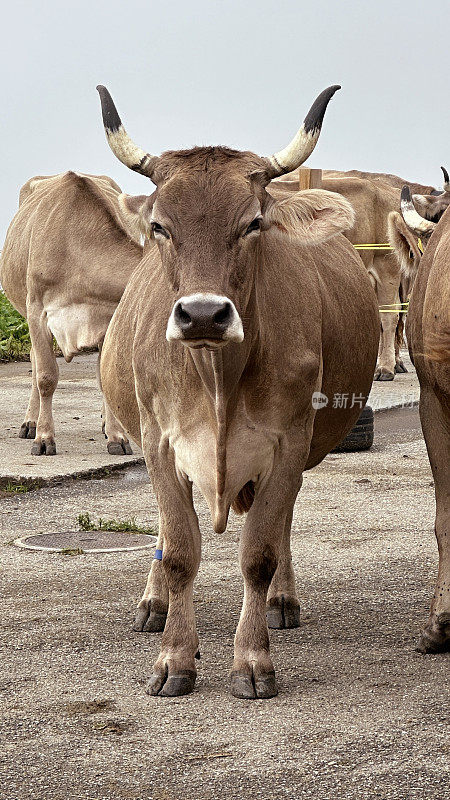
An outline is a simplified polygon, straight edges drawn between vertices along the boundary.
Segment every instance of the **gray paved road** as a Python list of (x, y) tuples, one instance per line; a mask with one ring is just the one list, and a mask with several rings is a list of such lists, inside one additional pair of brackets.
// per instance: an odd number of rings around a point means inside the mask
[(132, 633), (133, 608), (143, 588), (148, 565), (145, 550), (122, 554), (66, 556), (20, 551), (10, 541), (29, 532), (71, 529), (79, 512), (157, 523), (155, 500), (140, 466), (102, 480), (75, 482), (0, 501), (2, 625), (0, 644), (1, 800), (238, 800), (274, 798), (436, 800), (450, 799), (449, 673), (450, 654), (424, 657), (413, 650), (429, 604), (438, 559), (433, 532), (433, 488), (415, 410), (378, 414), (376, 445), (369, 454), (334, 454), (306, 477), (294, 518), (293, 555), (302, 607), (302, 625), (298, 630), (271, 632), (271, 645), (281, 690), (277, 699), (245, 702), (228, 695), (227, 677), (243, 588), (236, 561), (240, 518), (232, 517), (227, 534), (213, 535), (204, 503), (197, 503), (204, 534), (203, 559), (194, 594), (202, 655), (196, 689), (189, 697), (167, 700), (147, 697), (143, 687), (158, 651), (160, 635)]

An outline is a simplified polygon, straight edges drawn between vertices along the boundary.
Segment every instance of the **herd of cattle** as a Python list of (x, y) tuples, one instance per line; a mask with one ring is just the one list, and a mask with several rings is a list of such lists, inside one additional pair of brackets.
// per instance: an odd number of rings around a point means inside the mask
[[(151, 179), (157, 189), (149, 196), (130, 197), (111, 178), (73, 173), (29, 179), (20, 192), (19, 209), (10, 226), (1, 258), (0, 280), (7, 297), (28, 320), (32, 345), (32, 394), (19, 436), (33, 440), (33, 455), (56, 454), (52, 399), (59, 378), (53, 336), (67, 361), (84, 348), (99, 347), (98, 375), (104, 394), (103, 424), (110, 454), (131, 453), (128, 436), (141, 445), (158, 502), (160, 522), (156, 554), (135, 620), (135, 630), (165, 631), (147, 691), (162, 696), (182, 695), (194, 689), (198, 645), (193, 602), (193, 583), (200, 562), (201, 539), (191, 491), (195, 482), (208, 503), (215, 532), (225, 531), (230, 508), (247, 513), (240, 544), (240, 564), (244, 580), (244, 601), (236, 635), (230, 692), (241, 698), (267, 698), (278, 692), (269, 649), (268, 629), (299, 626), (299, 608), (290, 550), (292, 511), (304, 470), (316, 465), (341, 442), (356, 421), (362, 405), (314, 407), (313, 395), (345, 395), (366, 401), (373, 379), (389, 380), (405, 369), (398, 350), (403, 336), (397, 308), (410, 295), (406, 333), (421, 388), (420, 414), (436, 488), (436, 533), (441, 561), (429, 619), (419, 643), (423, 653), (450, 649), (450, 216), (450, 183), (444, 169), (444, 191), (406, 182), (389, 174), (324, 171), (321, 189), (298, 191), (298, 169), (316, 147), (328, 102), (339, 87), (333, 86), (319, 94), (294, 139), (282, 150), (266, 158), (221, 147), (201, 147), (154, 156), (138, 147), (126, 133), (107, 89), (99, 86), (105, 131), (112, 151), (124, 165)], [(355, 250), (355, 244), (388, 242), (394, 250)], [(379, 315), (379, 306), (392, 310)]]

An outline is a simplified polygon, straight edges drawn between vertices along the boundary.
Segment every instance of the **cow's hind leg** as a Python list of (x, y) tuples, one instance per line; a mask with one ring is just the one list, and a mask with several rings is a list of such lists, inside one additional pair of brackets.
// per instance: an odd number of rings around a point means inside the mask
[(269, 587), (266, 614), (269, 628), (278, 629), (294, 628), (300, 626), (300, 605), (296, 594), (295, 579), (292, 562), (290, 543), (290, 538), (292, 519), (292, 511), (286, 518), (277, 568)]
[(53, 338), (46, 321), (45, 313), (42, 307), (32, 304), (27, 304), (27, 317), (35, 361), (35, 370), (37, 387), (39, 394), (40, 406), (36, 429), (36, 435), (31, 451), (32, 455), (56, 455), (55, 433), (52, 409), (52, 401), (54, 392), (57, 386), (59, 372), (55, 354), (53, 348)]
[(420, 414), (435, 484), (436, 507), (435, 530), (439, 553), (439, 564), (437, 581), (431, 606), (429, 619), (422, 633), (418, 648), (422, 653), (433, 653), (450, 651), (450, 433), (448, 419), (435, 393), (422, 387), (420, 403)]
[(138, 607), (133, 628), (136, 631), (155, 632), (159, 632), (164, 630), (167, 617), (169, 597), (168, 588), (162, 564), (162, 557), (164, 544), (160, 525), (155, 556), (148, 578), (146, 588)]
[(31, 348), (30, 355), (30, 359), (32, 371), (32, 387), (29, 402), (24, 421), (21, 426), (19, 433), (19, 438), (30, 439), (34, 439), (36, 435), (36, 429), (40, 408), (40, 401), (39, 392), (36, 379), (36, 365), (33, 348)]
[(375, 380), (386, 381), (393, 380), (396, 372), (396, 352), (395, 348), (396, 338), (396, 332), (399, 316), (400, 315), (388, 307), (399, 303), (398, 283), (386, 279), (382, 284), (377, 284), (377, 293), (379, 305), (386, 307), (380, 311), (381, 329), (380, 346), (377, 365), (374, 377)]
[[(112, 455), (131, 455), (133, 452), (126, 434), (123, 428), (110, 409), (104, 397), (103, 396), (102, 415), (103, 420), (102, 427), (102, 431), (107, 441), (107, 451)], [(97, 380), (100, 390), (102, 391), (101, 379), (100, 372), (101, 344), (99, 346), (99, 354), (96, 367)]]

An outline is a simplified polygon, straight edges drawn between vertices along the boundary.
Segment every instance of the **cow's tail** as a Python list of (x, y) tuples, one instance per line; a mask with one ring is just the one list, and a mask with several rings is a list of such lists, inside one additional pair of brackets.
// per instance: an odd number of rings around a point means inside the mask
[(244, 486), (239, 493), (233, 502), (232, 505), (233, 510), (238, 514), (242, 514), (248, 512), (252, 505), (254, 500), (255, 494), (255, 489), (253, 481), (248, 481)]

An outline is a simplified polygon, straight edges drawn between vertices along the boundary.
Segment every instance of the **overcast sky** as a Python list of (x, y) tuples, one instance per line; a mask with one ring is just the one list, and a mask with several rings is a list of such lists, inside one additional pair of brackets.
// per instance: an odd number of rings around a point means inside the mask
[(316, 167), (391, 172), (406, 178), (437, 185), (441, 182), (440, 164), (450, 165), (450, 96), (449, 75), (450, 3), (437, 0), (433, 3), (414, 0), (317, 0), (308, 3), (297, 0), (159, 0), (79, 0), (75, 1), (3, 2), (2, 25), (0, 131), (3, 163), (0, 202), (0, 241), (17, 207), (19, 187), (32, 175), (56, 173), (67, 170), (110, 174), (129, 193), (141, 194), (151, 190), (149, 180), (131, 173), (114, 158), (104, 139), (96, 83), (104, 83), (110, 90), (127, 129), (136, 142), (153, 153), (201, 144), (223, 144), (264, 154), (282, 149), (295, 133), (315, 96), (329, 84), (342, 83), (342, 90), (331, 100), (318, 146), (308, 164)]

